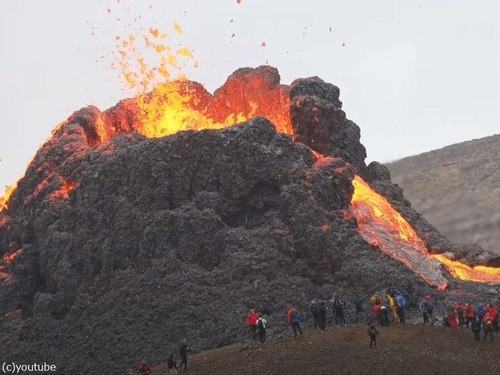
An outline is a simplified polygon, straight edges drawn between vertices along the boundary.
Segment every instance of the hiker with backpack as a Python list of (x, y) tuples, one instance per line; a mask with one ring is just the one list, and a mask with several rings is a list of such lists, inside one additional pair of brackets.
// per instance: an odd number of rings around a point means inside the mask
[(317, 329), (319, 324), (319, 317), (318, 313), (320, 312), (318, 311), (319, 307), (318, 302), (315, 297), (311, 302), (311, 305), (310, 310), (313, 317), (314, 323), (314, 329)]
[(260, 343), (263, 344), (266, 340), (266, 336), (267, 328), (266, 330), (267, 320), (261, 317), (259, 317), (257, 325), (258, 327), (258, 334)]
[(294, 333), (295, 339), (298, 339), (297, 330), (302, 336), (303, 332), (300, 326), (299, 316), (299, 312), (296, 308), (291, 305), (290, 304), (287, 313), (287, 321), (288, 325), (291, 325)]
[(251, 309), (249, 314), (246, 319), (246, 324), (249, 328), (250, 334), (252, 340), (256, 340), (257, 336), (257, 324), (259, 316), (255, 309)]
[(489, 304), (487, 308), (486, 307), (486, 312), (490, 314), (493, 320), (493, 330), (494, 332), (498, 332), (499, 331), (498, 322), (498, 312), (496, 308), (493, 304)]
[(396, 305), (397, 303), (396, 310), (398, 315), (401, 323), (405, 324), (405, 309), (407, 302), (405, 298), (402, 293), (399, 290), (395, 295)]
[(372, 323), (367, 323), (368, 327), (367, 332), (370, 338), (370, 347), (371, 349), (373, 344), (375, 348), (377, 348), (377, 344), (376, 337), (378, 334), (378, 332), (374, 324)]
[(485, 342), (488, 334), (490, 335), (490, 341), (494, 341), (493, 338), (493, 318), (489, 312), (486, 312), (486, 313), (483, 319), (483, 327), (484, 333), (483, 342)]
[(425, 295), (427, 296), (424, 296), (419, 306), (419, 310), (421, 311), (423, 319), (423, 324), (429, 324), (429, 320), (430, 318), (432, 323), (433, 319), (433, 314), (434, 306), (429, 295)]

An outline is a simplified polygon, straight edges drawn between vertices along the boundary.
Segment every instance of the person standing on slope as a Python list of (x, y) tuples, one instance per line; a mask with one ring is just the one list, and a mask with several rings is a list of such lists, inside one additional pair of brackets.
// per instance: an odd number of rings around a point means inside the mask
[(325, 301), (321, 301), (319, 306), (318, 309), (318, 319), (319, 319), (318, 323), (320, 330), (324, 333), (326, 330), (326, 305)]
[(370, 338), (370, 347), (371, 349), (373, 344), (376, 349), (377, 347), (377, 342), (376, 337), (378, 334), (378, 332), (374, 324), (367, 323), (368, 327), (367, 332)]
[(475, 315), (475, 316), (471, 323), (471, 330), (473, 334), (475, 343), (476, 342), (479, 343), (480, 341), (481, 323), (482, 325), (480, 318), (479, 320), (479, 316)]
[(315, 297), (311, 302), (311, 305), (310, 310), (313, 317), (314, 323), (314, 329), (318, 328), (319, 322), (319, 318), (318, 311), (319, 307), (318, 302)]
[(259, 316), (255, 309), (251, 309), (249, 314), (246, 319), (246, 324), (249, 328), (250, 333), (251, 337), (252, 340), (256, 340), (257, 336), (257, 330), (258, 326), (257, 325)]
[(297, 334), (297, 330), (301, 335), (303, 334), (302, 330), (300, 326), (299, 317), (299, 311), (291, 305), (290, 304), (287, 313), (287, 323), (292, 326), (292, 327), (295, 337), (296, 340), (298, 336)]

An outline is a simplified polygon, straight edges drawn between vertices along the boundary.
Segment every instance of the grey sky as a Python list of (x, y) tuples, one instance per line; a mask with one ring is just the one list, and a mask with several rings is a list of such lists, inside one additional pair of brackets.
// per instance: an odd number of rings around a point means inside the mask
[[(176, 0), (96, 0), (2, 0), (0, 4), (0, 128), (2, 136), (0, 151), (0, 189), (22, 177), (27, 164), (55, 126), (81, 107), (92, 104), (104, 110), (132, 93), (124, 92), (117, 76), (99, 57), (114, 51), (115, 35), (125, 35), (142, 26), (170, 30), (175, 20), (184, 28), (182, 44), (193, 50), (201, 67), (187, 69), (188, 77), (204, 84), (211, 91), (220, 86), (234, 69), (268, 63), (279, 69), (284, 84), (296, 78), (316, 75), (339, 86), (346, 114), (361, 127), (362, 142), (367, 148), (368, 160), (388, 161), (462, 141), (498, 133), (500, 114), (500, 24), (498, 20), (500, 5), (497, 1), (424, 0), (416, 1), (350, 1), (240, 0)], [(141, 14), (141, 21), (133, 21), (131, 14)]]

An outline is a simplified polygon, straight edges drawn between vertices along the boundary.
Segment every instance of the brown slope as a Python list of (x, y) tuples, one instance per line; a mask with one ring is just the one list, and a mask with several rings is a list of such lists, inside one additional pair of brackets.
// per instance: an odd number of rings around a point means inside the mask
[[(500, 369), (498, 358), (500, 343), (497, 335), (494, 342), (474, 343), (472, 333), (468, 330), (454, 330), (449, 328), (417, 325), (396, 326), (388, 328), (378, 327), (378, 349), (369, 349), (369, 339), (364, 325), (353, 325), (348, 327), (327, 327), (326, 334), (306, 329), (303, 336), (296, 341), (291, 334), (277, 339), (272, 337), (262, 346), (257, 344), (247, 349), (243, 349), (243, 344), (237, 344), (209, 351), (198, 353), (188, 358), (188, 373), (192, 375), (233, 374), (259, 374), (266, 375), (277, 374), (348, 374), (352, 375), (407, 374), (436, 374), (445, 375), (472, 374), (479, 368), (487, 373), (498, 373)], [(153, 368), (153, 375), (168, 375), (168, 369), (164, 365)]]
[(476, 243), (485, 249), (500, 253), (500, 134), (488, 137), (456, 144), (437, 150), (406, 158), (387, 164), (392, 176), (392, 180), (403, 188), (405, 196), (416, 210), (453, 242), (466, 243)]

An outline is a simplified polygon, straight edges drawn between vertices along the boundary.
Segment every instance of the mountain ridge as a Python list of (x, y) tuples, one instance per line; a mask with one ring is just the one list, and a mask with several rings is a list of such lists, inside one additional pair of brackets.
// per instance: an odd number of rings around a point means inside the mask
[(405, 195), (415, 209), (423, 215), (434, 226), (453, 242), (464, 243), (476, 243), (487, 250), (500, 254), (500, 168), (500, 134), (462, 142), (385, 164), (391, 173), (392, 180), (404, 190)]

